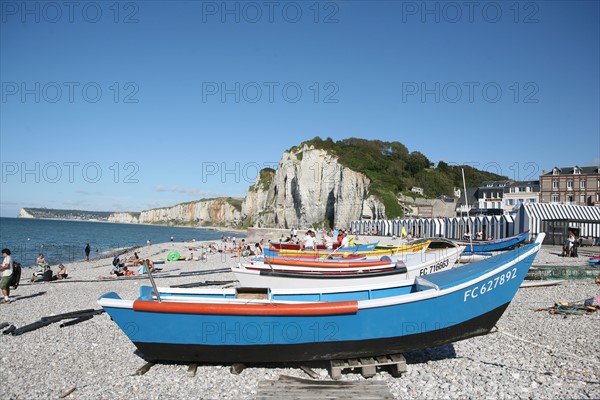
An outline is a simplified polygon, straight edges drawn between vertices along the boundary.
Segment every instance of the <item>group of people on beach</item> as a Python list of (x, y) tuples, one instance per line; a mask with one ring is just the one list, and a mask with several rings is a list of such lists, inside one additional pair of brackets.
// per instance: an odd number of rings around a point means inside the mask
[(323, 245), (328, 249), (333, 249), (334, 247), (343, 248), (350, 246), (355, 238), (349, 235), (348, 231), (344, 229), (328, 230), (321, 233), (320, 239), (317, 239), (317, 234), (313, 229), (308, 229), (303, 239), (298, 239), (297, 229), (293, 227), (288, 238), (281, 236), (280, 242), (285, 243), (292, 243), (299, 244), (301, 248), (309, 250), (316, 249), (318, 245)]
[(148, 271), (153, 272), (155, 269), (153, 261), (149, 259), (141, 260), (137, 252), (133, 252), (135, 253), (125, 261), (121, 261), (118, 255), (114, 257), (112, 263), (113, 267), (110, 272), (110, 277), (131, 276), (138, 274), (146, 273)]
[[(245, 239), (242, 239), (238, 244), (236, 237), (227, 237), (223, 235), (221, 237), (221, 242), (224, 243), (222, 248), (218, 248), (215, 243), (208, 243), (208, 253), (231, 253), (234, 257), (263, 256), (263, 241), (257, 242), (252, 245), (247, 243)], [(227, 243), (231, 243), (230, 247), (227, 246)]]
[(66, 279), (68, 276), (68, 271), (66, 267), (62, 263), (58, 266), (58, 270), (55, 275), (50, 266), (45, 259), (44, 255), (41, 252), (36, 260), (37, 271), (33, 273), (31, 278), (31, 282), (36, 282), (43, 281), (47, 282), (50, 281)]

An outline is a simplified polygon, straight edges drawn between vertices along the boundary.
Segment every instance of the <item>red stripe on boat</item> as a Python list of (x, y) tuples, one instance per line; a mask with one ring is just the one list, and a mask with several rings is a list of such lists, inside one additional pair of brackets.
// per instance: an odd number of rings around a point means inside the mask
[(228, 315), (292, 315), (296, 316), (309, 315), (326, 315), (355, 314), (358, 309), (358, 301), (311, 303), (297, 304), (223, 304), (201, 303), (165, 302), (135, 300), (132, 307), (136, 311), (156, 312), (160, 313)]
[(390, 260), (384, 261), (350, 261), (346, 262), (344, 261), (324, 260), (320, 261), (302, 260), (297, 260), (282, 258), (267, 258), (271, 264), (278, 265), (296, 266), (305, 267), (321, 267), (344, 268), (356, 268), (361, 267), (382, 266), (386, 266), (391, 264)]

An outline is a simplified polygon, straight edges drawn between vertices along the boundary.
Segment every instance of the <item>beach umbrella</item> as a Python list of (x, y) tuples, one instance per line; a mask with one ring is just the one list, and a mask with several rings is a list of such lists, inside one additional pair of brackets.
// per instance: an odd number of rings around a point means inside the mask
[(176, 251), (173, 251), (169, 253), (167, 257), (167, 260), (171, 261), (175, 261), (179, 260), (180, 256), (180, 253)]

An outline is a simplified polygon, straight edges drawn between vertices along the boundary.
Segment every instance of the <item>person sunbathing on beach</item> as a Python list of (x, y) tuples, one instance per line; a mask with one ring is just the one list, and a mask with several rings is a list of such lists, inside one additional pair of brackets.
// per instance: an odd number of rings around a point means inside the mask
[(64, 279), (66, 279), (68, 275), (68, 271), (66, 267), (62, 264), (60, 264), (58, 268), (59, 269), (56, 275), (59, 280)]
[(145, 265), (142, 265), (138, 268), (137, 273), (141, 274), (146, 273), (146, 266), (148, 266), (149, 271), (152, 272), (154, 271), (154, 265), (152, 261), (148, 259), (145, 260)]
[(133, 266), (139, 266), (140, 264), (139, 257), (137, 253), (138, 252), (134, 252), (134, 255), (133, 255), (127, 260), (133, 263)]
[(44, 267), (48, 264), (43, 255), (43, 254), (40, 253), (36, 261), (36, 263), (38, 266), (42, 266)]

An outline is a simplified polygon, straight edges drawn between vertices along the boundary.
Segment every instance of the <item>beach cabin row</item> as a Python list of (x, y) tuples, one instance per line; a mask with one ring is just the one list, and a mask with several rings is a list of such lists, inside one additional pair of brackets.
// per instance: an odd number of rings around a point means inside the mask
[(444, 237), (449, 239), (460, 240), (468, 234), (476, 235), (481, 232), (481, 238), (485, 240), (505, 238), (529, 230), (529, 240), (533, 240), (540, 232), (546, 232), (545, 244), (563, 244), (570, 231), (574, 231), (577, 237), (589, 238), (591, 243), (598, 243), (600, 236), (600, 207), (542, 203), (522, 204), (515, 215), (479, 216), (444, 218), (397, 219), (393, 220), (357, 220), (351, 222), (351, 230), (359, 234), (370, 234), (386, 236), (401, 236), (404, 231), (414, 237)]
[(460, 240), (466, 235), (480, 233), (483, 239), (498, 238), (504, 238), (512, 235), (514, 222), (512, 217), (508, 215), (500, 216), (486, 216), (443, 218), (406, 219), (386, 220), (366, 220), (352, 221), (351, 226), (351, 230), (360, 234), (372, 234), (386, 236), (401, 236), (404, 231), (415, 238), (424, 237), (443, 237), (451, 239)]

